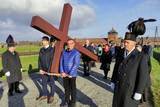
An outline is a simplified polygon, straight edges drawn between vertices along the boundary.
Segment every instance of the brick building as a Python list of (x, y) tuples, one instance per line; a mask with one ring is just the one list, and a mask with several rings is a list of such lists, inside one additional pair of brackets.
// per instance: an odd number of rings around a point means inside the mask
[(118, 39), (118, 33), (113, 27), (108, 33), (108, 42), (118, 43), (116, 42), (120, 41)]

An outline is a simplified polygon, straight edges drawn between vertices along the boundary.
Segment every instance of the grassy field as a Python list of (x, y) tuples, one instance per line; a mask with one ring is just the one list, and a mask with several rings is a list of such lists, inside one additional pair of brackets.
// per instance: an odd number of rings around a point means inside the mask
[(23, 68), (23, 71), (28, 71), (29, 69), (30, 64), (32, 67), (32, 69), (36, 69), (38, 66), (38, 56), (36, 55), (32, 56), (22, 56), (21, 59), (22, 64)]
[[(18, 46), (18, 44), (16, 47), (16, 51), (20, 53), (21, 52), (38, 52), (40, 48), (40, 46), (36, 45), (26, 45)], [(6, 47), (2, 48), (0, 48), (0, 54), (4, 52), (6, 49)]]
[[(160, 62), (159, 64), (160, 60), (159, 59), (160, 57), (158, 58), (152, 58), (151, 62), (152, 60), (152, 70), (151, 74), (152, 80), (152, 89), (154, 98), (155, 106), (156, 107), (160, 107)], [(158, 57), (159, 56), (160, 56), (160, 47), (159, 49), (155, 49), (154, 51), (159, 53)]]

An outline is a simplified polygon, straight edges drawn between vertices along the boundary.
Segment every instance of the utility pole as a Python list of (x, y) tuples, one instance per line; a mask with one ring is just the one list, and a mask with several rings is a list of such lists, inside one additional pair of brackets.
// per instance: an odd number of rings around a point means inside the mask
[(156, 46), (156, 42), (159, 42), (157, 41), (158, 33), (158, 26), (156, 26), (155, 32), (154, 43), (155, 48)]

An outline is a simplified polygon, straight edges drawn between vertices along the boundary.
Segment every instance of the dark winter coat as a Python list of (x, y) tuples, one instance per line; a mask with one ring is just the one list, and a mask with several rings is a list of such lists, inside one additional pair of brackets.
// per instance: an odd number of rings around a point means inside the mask
[[(83, 62), (90, 61), (92, 61), (90, 60), (92, 59), (87, 56), (83, 54), (82, 57)], [(85, 48), (92, 52), (94, 51), (92, 46), (90, 45), (88, 46), (84, 45)]]
[(111, 80), (113, 82), (115, 82), (117, 77), (116, 77), (120, 63), (123, 61), (124, 57), (124, 53), (125, 49), (120, 47), (121, 46), (117, 46), (116, 48), (115, 46), (115, 63), (113, 72)]
[[(150, 56), (146, 54), (143, 55), (145, 55), (147, 59), (148, 69), (148, 73), (150, 74), (151, 73), (151, 69), (152, 69)], [(151, 85), (151, 79), (149, 75), (148, 80), (148, 81), (146, 85), (148, 86), (146, 87), (150, 87)]]
[(148, 81), (148, 79), (147, 79), (149, 75), (148, 71), (148, 67), (147, 60), (146, 56), (141, 53), (137, 50), (135, 49), (125, 58), (119, 66), (118, 72), (117, 74), (117, 78), (115, 83), (115, 87), (113, 101), (113, 107), (137, 107), (139, 102), (133, 99), (133, 95), (136, 93), (138, 93), (142, 94), (146, 86), (146, 84)]
[(14, 54), (7, 50), (7, 51), (2, 54), (2, 64), (4, 73), (8, 72), (9, 71), (10, 72), (10, 76), (8, 78), (7, 76), (7, 81), (8, 83), (12, 83), (22, 80), (21, 68), (22, 68), (21, 62), (19, 56), (17, 52), (14, 52)]
[(50, 46), (48, 48), (44, 48), (44, 47), (40, 49), (38, 63), (39, 69), (43, 70), (47, 72), (50, 72), (50, 68), (52, 63), (52, 59), (54, 54), (54, 48)]
[(100, 58), (100, 62), (102, 63), (100, 67), (100, 69), (105, 70), (110, 70), (110, 65), (112, 60), (112, 56), (111, 51), (105, 52), (103, 50), (103, 52)]
[(149, 75), (147, 79), (148, 82), (146, 83), (146, 87), (143, 93), (143, 97), (141, 101), (142, 102), (146, 102), (150, 99), (149, 96), (150, 92), (149, 92), (151, 88), (151, 80), (150, 76), (151, 68), (152, 68), (151, 63), (150, 56), (147, 54), (143, 52), (145, 56), (146, 54), (147, 58), (148, 66), (148, 71)]

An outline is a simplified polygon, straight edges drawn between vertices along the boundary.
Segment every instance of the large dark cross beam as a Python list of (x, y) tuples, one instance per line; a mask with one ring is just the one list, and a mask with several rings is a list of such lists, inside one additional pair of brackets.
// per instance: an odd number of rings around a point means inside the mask
[[(61, 53), (63, 49), (64, 43), (66, 43), (68, 39), (70, 39), (70, 36), (69, 38), (68, 34), (69, 25), (71, 17), (72, 9), (71, 5), (67, 3), (68, 4), (64, 4), (62, 17), (61, 20), (59, 29), (56, 28), (46, 21), (40, 17), (38, 16), (33, 16), (32, 19), (31, 26), (36, 29), (50, 36), (53, 36), (58, 39), (58, 40), (55, 46), (55, 52), (52, 60), (51, 71), (49, 72), (57, 74), (58, 72), (59, 74), (59, 65)], [(76, 42), (75, 48), (81, 52), (81, 53), (86, 55), (92, 59), (96, 61), (98, 60), (98, 57), (93, 53), (77, 43)]]

